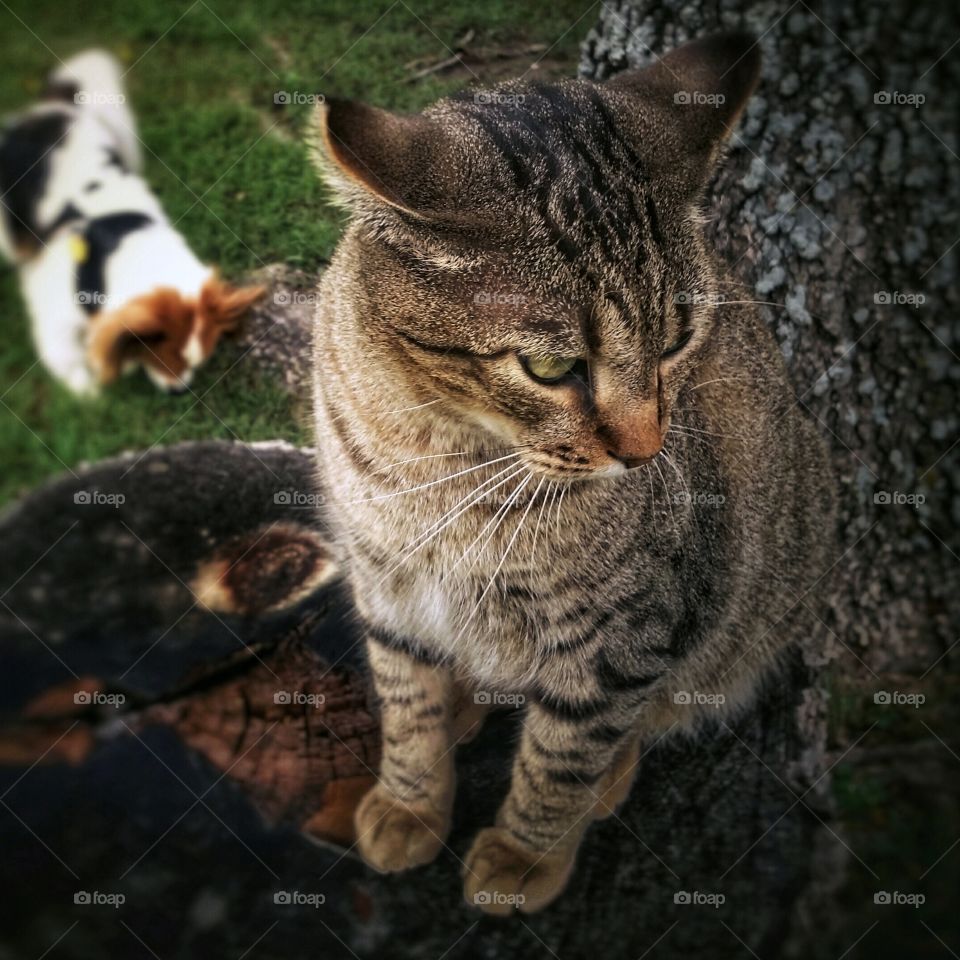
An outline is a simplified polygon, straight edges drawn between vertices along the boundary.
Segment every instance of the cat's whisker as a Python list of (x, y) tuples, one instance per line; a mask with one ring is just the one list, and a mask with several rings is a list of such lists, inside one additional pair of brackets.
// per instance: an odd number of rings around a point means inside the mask
[[(519, 535), (528, 514), (546, 478), (541, 477), (539, 483), (518, 522), (515, 531), (508, 542), (503, 554), (489, 581), (477, 601), (470, 615), (464, 623), (465, 630), (479, 609), (485, 598), (493, 586), (500, 571), (504, 565), (511, 550)], [(533, 478), (532, 472), (524, 482), (521, 489)]]
[[(525, 484), (525, 477), (507, 496), (503, 503), (499, 506), (493, 516), (481, 527), (480, 531), (467, 545), (465, 549), (440, 579), (445, 582), (468, 556), (483, 536), (489, 530), (487, 538), (476, 550), (476, 554), (464, 573), (468, 572), (473, 569), (495, 535), (501, 523), (508, 513), (513, 502), (519, 495)], [(519, 470), (510, 476), (511, 480), (515, 479), (523, 470)], [(531, 476), (529, 469), (527, 473)]]
[(393, 468), (415, 462), (426, 460), (467, 455), (469, 451), (459, 451), (459, 452), (425, 455), (414, 457), (388, 464), (372, 473), (371, 475), (376, 475)]
[(683, 428), (677, 429), (675, 425), (671, 425), (667, 434), (667, 438), (672, 438), (678, 441), (682, 440), (694, 443), (715, 443), (714, 438), (686, 432)]
[(558, 540), (560, 537), (560, 524), (562, 503), (566, 493), (569, 488), (569, 485), (564, 485), (560, 491), (557, 503), (556, 514), (555, 534)]
[[(478, 548), (477, 553), (470, 565), (468, 571), (474, 567), (492, 539), (515, 499), (519, 495), (531, 475), (528, 470), (529, 476), (515, 488), (500, 507), (484, 526), (446, 573), (443, 579), (447, 579), (459, 565), (470, 553), (488, 529), (490, 532), (483, 544)], [(513, 474), (511, 479), (517, 475)]]
[(751, 382), (748, 378), (736, 377), (723, 377), (705, 381), (688, 388), (691, 392), (705, 386), (718, 383), (733, 382), (741, 382), (746, 383)]
[(669, 455), (665, 449), (662, 449), (660, 453), (668, 464), (674, 471), (684, 491), (685, 495), (689, 496), (689, 492), (684, 478), (676, 463)]
[(708, 431), (682, 424), (676, 424), (671, 427), (681, 432), (685, 432), (724, 439), (736, 440), (742, 442), (748, 442), (749, 438), (734, 435), (730, 435)]
[(407, 489), (352, 501), (341, 502), (342, 505), (351, 505), (388, 499), (429, 488), (501, 462), (510, 459), (515, 459), (520, 455), (513, 453), (506, 456), (471, 467), (439, 479)]
[[(417, 537), (411, 547), (386, 571), (381, 580), (381, 584), (411, 557), (439, 535), (441, 531), (482, 499), (520, 474), (525, 468), (516, 464), (510, 464), (472, 490), (425, 531)], [(489, 490), (483, 489), (511, 470), (510, 474)], [(461, 507), (468, 499), (470, 502)]]
[(665, 460), (674, 471), (683, 490), (686, 501), (691, 507), (691, 514), (698, 529), (700, 529), (695, 509), (693, 509), (693, 503), (689, 488), (684, 477), (677, 464), (664, 448), (661, 453)]
[(533, 475), (532, 473), (527, 476), (509, 496), (504, 504), (487, 526), (494, 522), (493, 528), (478, 549), (476, 555), (470, 563), (465, 573), (467, 573), (477, 565), (492, 540), (508, 515), (511, 507)]
[(443, 401), (444, 398), (436, 398), (436, 399), (423, 403), (405, 408), (383, 411), (381, 415), (390, 415), (403, 413), (427, 407)]
[(550, 498), (550, 504), (546, 507), (545, 518), (544, 533), (543, 537), (544, 543), (547, 543), (549, 534), (550, 514), (557, 497), (560, 492), (561, 485), (560, 481), (551, 481), (552, 490), (549, 494)]
[(531, 561), (531, 566), (533, 566), (536, 553), (536, 548), (538, 543), (541, 524), (547, 502), (553, 489), (555, 481), (550, 480), (544, 493), (539, 512), (533, 538), (530, 555)]
[[(414, 539), (414, 544), (418, 543), (423, 537), (427, 537), (443, 524), (446, 519), (455, 513), (458, 517), (464, 510), (457, 511), (464, 503), (468, 508), (478, 502), (518, 474), (524, 470), (522, 465), (514, 462), (509, 464), (489, 478), (475, 487), (466, 494), (444, 514), (437, 519), (424, 531)], [(509, 475), (494, 487), (490, 489), (484, 489), (508, 473)]]
[(677, 525), (670, 497), (669, 489), (662, 471), (658, 464), (659, 455), (651, 461), (656, 468), (661, 480), (665, 492), (665, 496), (673, 525), (677, 534), (679, 534), (679, 528)]
[(652, 475), (652, 471), (650, 468), (650, 464), (648, 463), (645, 468), (648, 478), (650, 490), (651, 504), (651, 514), (653, 518), (655, 531), (656, 533), (656, 498)]
[(562, 485), (561, 481), (557, 480), (556, 483), (553, 500), (552, 503), (556, 501), (556, 499), (560, 494), (562, 490)]

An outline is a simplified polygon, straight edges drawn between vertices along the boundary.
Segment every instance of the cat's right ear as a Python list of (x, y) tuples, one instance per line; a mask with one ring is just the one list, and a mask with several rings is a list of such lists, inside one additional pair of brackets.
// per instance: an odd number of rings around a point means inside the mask
[(400, 115), (350, 100), (326, 99), (315, 111), (310, 139), (311, 157), (338, 200), (354, 212), (386, 205), (410, 215), (429, 218), (442, 212), (448, 200), (452, 167), (445, 155), (447, 140), (436, 122), (422, 115)]
[(725, 141), (736, 124), (760, 78), (761, 59), (758, 41), (745, 32), (715, 35), (683, 44), (650, 66), (616, 75), (604, 86), (623, 129), (634, 139), (653, 172), (668, 179), (686, 180), (686, 185), (695, 189), (706, 180)]

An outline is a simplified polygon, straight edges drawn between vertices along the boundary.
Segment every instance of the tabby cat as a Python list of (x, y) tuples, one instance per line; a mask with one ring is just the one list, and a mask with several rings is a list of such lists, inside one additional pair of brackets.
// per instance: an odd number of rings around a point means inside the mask
[(352, 101), (328, 101), (317, 110), (314, 152), (329, 185), (350, 214), (349, 226), (321, 286), (317, 313), (315, 394), (319, 452), (330, 522), (341, 541), (383, 715), (380, 779), (356, 810), (357, 845), (369, 866), (398, 872), (431, 861), (446, 843), (454, 797), (454, 746), (476, 731), (489, 704), (523, 703), (524, 720), (508, 793), (493, 826), (479, 832), (465, 858), (464, 896), (490, 913), (538, 910), (562, 892), (588, 822), (611, 814), (629, 789), (642, 745), (745, 705), (792, 641), (810, 628), (805, 595), (830, 564), (833, 487), (822, 442), (799, 412), (775, 342), (737, 284), (730, 280), (704, 242), (701, 206), (722, 145), (759, 79), (759, 54), (751, 37), (725, 35), (683, 45), (653, 65), (607, 82), (511, 83), (442, 100), (417, 116), (400, 116)]

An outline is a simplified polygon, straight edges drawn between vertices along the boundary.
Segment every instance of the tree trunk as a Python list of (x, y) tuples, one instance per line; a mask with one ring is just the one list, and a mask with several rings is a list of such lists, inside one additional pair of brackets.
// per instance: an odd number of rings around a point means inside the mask
[[(959, 512), (954, 384), (960, 373), (954, 322), (958, 187), (955, 130), (960, 73), (956, 51), (940, 59), (960, 30), (957, 14), (930, 1), (811, 10), (802, 3), (663, 3), (606, 3), (584, 46), (582, 73), (599, 79), (712, 30), (746, 26), (763, 39), (764, 79), (708, 199), (711, 235), (744, 283), (744, 299), (759, 299), (789, 363), (800, 401), (830, 440), (841, 485), (841, 537), (826, 623), (749, 714), (698, 743), (678, 739), (649, 746), (636, 787), (618, 817), (591, 827), (567, 893), (544, 913), (501, 920), (481, 916), (461, 901), (459, 863), (476, 829), (489, 823), (506, 789), (517, 716), (498, 714), (458, 756), (459, 790), (450, 848), (433, 865), (402, 877), (375, 876), (351, 855), (351, 811), (377, 768), (377, 721), (345, 598), (335, 578), (336, 552), (313, 527), (310, 455), (281, 445), (187, 444), (97, 466), (38, 490), (0, 520), (3, 672), (0, 738), (4, 895), (0, 900), (0, 957), (56, 956), (338, 958), (612, 957), (837, 957), (869, 928), (860, 909), (828, 896), (852, 853), (830, 819), (825, 664), (833, 671), (924, 672), (950, 648), (960, 595), (950, 535)], [(894, 932), (861, 940), (846, 957), (904, 955)], [(228, 568), (245, 574), (212, 592), (200, 589), (201, 572)], [(920, 107), (873, 101), (881, 93), (927, 96)]]

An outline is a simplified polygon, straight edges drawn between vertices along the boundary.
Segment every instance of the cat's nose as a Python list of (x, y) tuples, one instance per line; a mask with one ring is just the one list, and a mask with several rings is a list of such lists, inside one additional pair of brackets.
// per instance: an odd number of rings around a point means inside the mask
[(641, 466), (653, 460), (661, 451), (663, 442), (658, 403), (653, 400), (635, 406), (629, 410), (608, 418), (605, 431), (608, 444), (608, 454), (622, 463), (629, 469)]
[(628, 470), (642, 466), (653, 461), (656, 455), (643, 455), (635, 456), (620, 454), (619, 455), (611, 453), (611, 455), (620, 460), (625, 465)]

